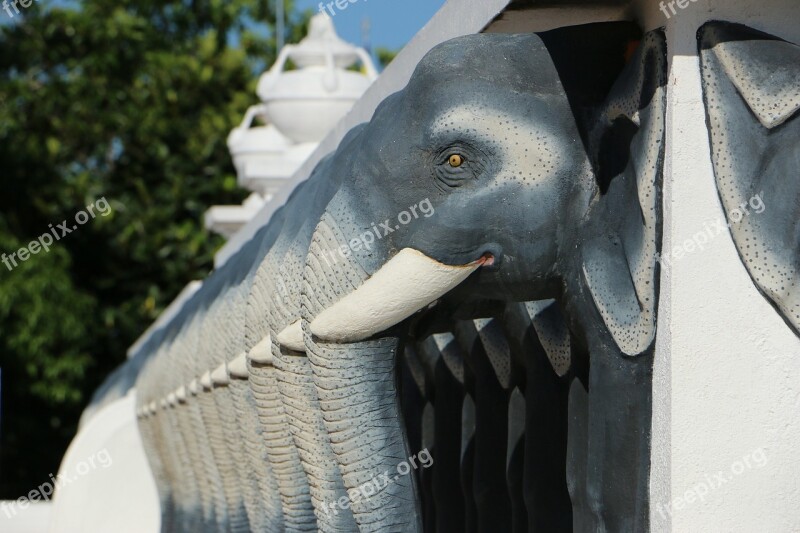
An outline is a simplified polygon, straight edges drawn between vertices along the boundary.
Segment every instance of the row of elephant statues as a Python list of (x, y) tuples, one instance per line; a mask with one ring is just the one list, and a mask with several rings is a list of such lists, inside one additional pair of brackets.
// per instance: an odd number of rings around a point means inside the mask
[[(421, 60), (405, 88), (383, 100), (368, 123), (354, 127), (248, 243), (210, 276), (174, 318), (141, 348), (145, 361), (136, 381), (139, 426), (160, 493), (164, 531), (648, 531), (653, 359), (661, 268), (662, 191), (668, 70), (666, 38), (661, 30), (641, 33), (633, 22), (569, 27), (538, 34), (470, 34), (438, 45)], [(739, 25), (709, 22), (698, 34), (713, 161), (723, 209), (728, 213), (759, 191), (782, 190), (760, 217), (741, 217), (729, 229), (752, 280), (792, 329), (800, 330), (798, 275), (798, 183), (781, 172), (797, 160), (798, 63), (796, 46)], [(431, 468), (397, 469), (424, 452), (432, 458)]]

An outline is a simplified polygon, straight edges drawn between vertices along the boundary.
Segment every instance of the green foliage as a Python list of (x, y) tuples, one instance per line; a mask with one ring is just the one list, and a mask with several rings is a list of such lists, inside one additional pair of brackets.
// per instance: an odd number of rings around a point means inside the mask
[(386, 68), (397, 55), (400, 50), (392, 50), (382, 47), (376, 48), (375, 54), (380, 64), (382, 69)]
[[(104, 196), (113, 209), (107, 217), (98, 216), (54, 244), (50, 252), (32, 256), (11, 272), (0, 263), (0, 367), (2, 371), (2, 408), (0, 452), (0, 498), (15, 498), (42, 483), (54, 471), (74, 430), (79, 413), (105, 375), (124, 360), (126, 349), (190, 280), (205, 277), (222, 240), (202, 229), (202, 214), (212, 204), (240, 203), (248, 193), (238, 189), (224, 139), (255, 99), (256, 75), (274, 60), (272, 5), (253, 0), (83, 0), (73, 8), (34, 3), (0, 30), (0, 254), (14, 252), (97, 199)], [(296, 41), (303, 36), (309, 15), (296, 15), (287, 22), (287, 41)]]

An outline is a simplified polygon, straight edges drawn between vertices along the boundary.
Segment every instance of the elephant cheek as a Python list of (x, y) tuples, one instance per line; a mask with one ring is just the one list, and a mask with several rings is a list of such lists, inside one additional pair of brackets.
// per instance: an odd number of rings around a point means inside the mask
[(421, 531), (421, 521), (414, 483), (413, 475), (398, 476), (397, 466), (409, 457), (398, 401), (395, 374), (395, 357), (399, 342), (394, 336), (349, 343), (322, 342), (309, 334), (309, 323), (323, 310), (362, 284), (369, 276), (355, 261), (344, 259), (333, 264), (326, 259), (326, 251), (337, 249), (340, 242), (347, 242), (333, 220), (324, 216), (317, 228), (307, 256), (302, 313), (307, 352), (311, 365), (326, 428), (350, 498), (344, 502), (331, 502), (338, 510), (342, 504), (351, 508), (361, 531)]

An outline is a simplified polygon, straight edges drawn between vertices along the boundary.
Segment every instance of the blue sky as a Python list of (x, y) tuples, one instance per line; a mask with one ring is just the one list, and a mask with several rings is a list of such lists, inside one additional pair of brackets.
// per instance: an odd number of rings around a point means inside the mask
[[(399, 49), (409, 41), (428, 21), (439, 8), (444, 4), (445, 0), (357, 0), (353, 3), (348, 3), (346, 10), (337, 10), (334, 3), (333, 9), (336, 15), (332, 17), (338, 34), (344, 39), (355, 44), (362, 45), (362, 21), (368, 19), (371, 25), (370, 36), (372, 48), (383, 47), (393, 49)], [(319, 10), (319, 0), (296, 0), (296, 7), (301, 10), (308, 9)]]
[[(345, 10), (338, 10), (334, 4), (333, 8), (336, 15), (332, 17), (338, 34), (345, 40), (358, 45), (364, 44), (362, 37), (362, 22), (368, 20), (371, 27), (369, 33), (372, 49), (383, 47), (395, 50), (405, 45), (430, 19), (447, 0), (356, 0), (352, 3), (348, 2)], [(311, 9), (316, 12), (319, 8), (319, 0), (295, 0), (295, 7), (300, 10)], [(65, 6), (77, 4), (74, 0), (51, 0), (49, 4), (55, 6)], [(5, 16), (0, 16), (0, 24), (13, 22)], [(1, 10), (0, 15), (6, 15)]]

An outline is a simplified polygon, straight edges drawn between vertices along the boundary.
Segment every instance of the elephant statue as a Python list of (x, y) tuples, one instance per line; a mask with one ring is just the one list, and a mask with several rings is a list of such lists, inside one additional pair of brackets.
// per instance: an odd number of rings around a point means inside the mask
[[(288, 201), (284, 209), (289, 212), (283, 220), (281, 228), (258, 269), (248, 302), (247, 331), (249, 354), (250, 383), (267, 432), (280, 433), (285, 441), (274, 447), (273, 455), (293, 453), (294, 471), (283, 474), (280, 485), (286, 487), (283, 494), (285, 508), (297, 509), (293, 530), (352, 531), (356, 527), (351, 513), (347, 510), (332, 512), (324, 508), (324, 503), (345, 497), (344, 486), (323, 422), (302, 338), (299, 332), (301, 283), (308, 244), (319, 216), (336, 190), (339, 183), (333, 159), (328, 158), (319, 164), (308, 181)], [(295, 483), (302, 483), (304, 499), (299, 501)], [(283, 410), (283, 421), (277, 422), (274, 417)], [(274, 457), (275, 462), (286, 464), (284, 460)]]
[[(436, 46), (420, 62), (405, 88), (382, 101), (369, 122), (352, 129), (250, 242), (211, 276), (158, 338), (137, 380), (139, 423), (160, 491), (165, 531), (479, 531), (520, 529), (566, 531), (646, 531), (650, 527), (648, 498), (653, 348), (656, 329), (661, 231), (661, 177), (664, 143), (666, 52), (663, 32), (640, 33), (632, 23), (606, 23), (533, 34), (480, 34), (461, 37)], [(431, 456), (438, 458), (432, 471), (410, 472), (409, 462)]]
[[(660, 236), (660, 186), (664, 128), (666, 64), (664, 36), (659, 31), (645, 34), (605, 96), (576, 94), (571, 102), (547, 44), (559, 36), (472, 34), (437, 46), (421, 61), (405, 89), (387, 98), (355, 139), (332, 156), (346, 176), (318, 222), (307, 254), (302, 299), (302, 330), (325, 423), (347, 490), (354, 490), (410, 457), (397, 398), (395, 359), (403, 341), (418, 313), (443, 301), (451, 308), (475, 299), (514, 302), (554, 299), (560, 306), (578, 346), (585, 348), (590, 361), (574, 363), (585, 370), (569, 392), (570, 434), (586, 436), (569, 443), (569, 487), (577, 530), (640, 531), (648, 527), (652, 345), (655, 334)], [(361, 531), (414, 531), (423, 528), (414, 476), (401, 476), (370, 498), (349, 502)]]

